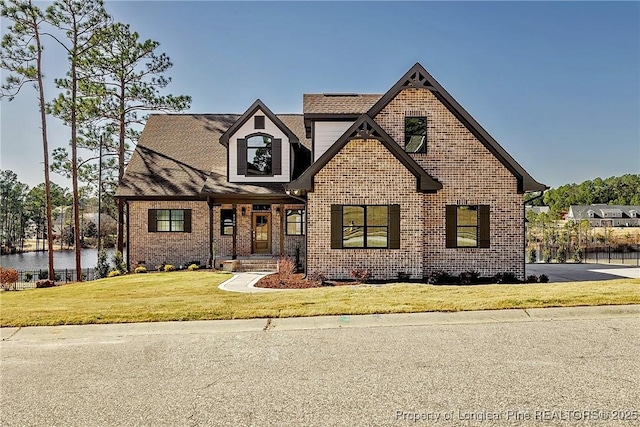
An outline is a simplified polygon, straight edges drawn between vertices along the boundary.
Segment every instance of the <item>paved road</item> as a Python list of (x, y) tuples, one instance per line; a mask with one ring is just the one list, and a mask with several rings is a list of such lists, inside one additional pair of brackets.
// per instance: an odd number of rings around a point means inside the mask
[(10, 329), (2, 330), (1, 365), (2, 391), (0, 425), (5, 426), (370, 426), (434, 425), (637, 426), (640, 420), (611, 421), (621, 410), (640, 411), (640, 306), (629, 307), (519, 310), (487, 312), (427, 314), (232, 321)]

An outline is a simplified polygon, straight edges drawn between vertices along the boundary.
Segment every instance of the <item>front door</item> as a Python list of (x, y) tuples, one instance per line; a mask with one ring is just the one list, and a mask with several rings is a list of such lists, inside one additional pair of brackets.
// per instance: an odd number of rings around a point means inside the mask
[(253, 253), (258, 254), (271, 254), (271, 213), (257, 213), (253, 212)]

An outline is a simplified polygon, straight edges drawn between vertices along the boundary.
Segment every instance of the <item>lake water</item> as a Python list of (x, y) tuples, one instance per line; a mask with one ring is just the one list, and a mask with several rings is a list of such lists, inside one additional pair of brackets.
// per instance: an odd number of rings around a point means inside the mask
[[(4, 255), (0, 256), (0, 265), (5, 268), (11, 268), (26, 271), (48, 270), (48, 252), (26, 252), (28, 253)], [(68, 251), (54, 251), (54, 267), (56, 270), (61, 269), (75, 269), (75, 253), (72, 249)], [(98, 249), (81, 249), (81, 263), (83, 269), (96, 267)], [(107, 259), (109, 263), (116, 249), (107, 249)]]

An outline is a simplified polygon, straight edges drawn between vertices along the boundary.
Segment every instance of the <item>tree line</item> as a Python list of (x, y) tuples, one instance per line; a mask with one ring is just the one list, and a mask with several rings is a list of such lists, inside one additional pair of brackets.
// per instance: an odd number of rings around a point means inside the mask
[[(49, 233), (47, 228), (45, 186), (43, 182), (31, 188), (26, 184), (19, 181), (17, 175), (12, 170), (0, 170), (0, 247), (2, 253), (24, 252), (26, 238), (35, 238), (35, 250), (45, 250), (44, 240)], [(52, 219), (55, 225), (51, 232), (52, 236), (58, 240), (60, 248), (73, 246), (75, 238), (74, 219), (71, 213), (72, 199), (70, 190), (51, 181), (50, 185), (51, 193)], [(112, 224), (105, 224), (105, 220), (98, 231), (98, 221), (81, 219), (80, 239), (83, 247), (95, 246), (98, 241), (98, 234), (107, 241), (107, 246), (114, 246), (114, 241), (111, 237), (116, 231)], [(97, 213), (97, 196), (85, 186), (80, 189), (80, 207), (81, 217), (88, 213)], [(103, 211), (114, 217), (115, 207), (112, 200), (107, 199)]]
[[(117, 185), (121, 184), (127, 162), (149, 112), (186, 110), (190, 107), (191, 97), (183, 95), (176, 96), (161, 93), (172, 80), (164, 74), (173, 65), (166, 54), (157, 52), (159, 43), (150, 39), (144, 40), (126, 24), (115, 22), (106, 10), (102, 0), (58, 0), (43, 10), (31, 0), (0, 0), (0, 16), (10, 24), (2, 40), (0, 66), (10, 74), (1, 88), (0, 97), (11, 100), (31, 84), (35, 89), (41, 125), (44, 171), (44, 226), (46, 230), (53, 230), (54, 189), (49, 176), (50, 169), (71, 178), (72, 188), (73, 230), (80, 230), (81, 183), (102, 193), (113, 194)], [(45, 93), (44, 77), (46, 72), (43, 60), (46, 46), (60, 47), (66, 54), (67, 65), (65, 75), (54, 79), (56, 87), (61, 92), (49, 99)], [(47, 122), (49, 115), (62, 120), (69, 128), (69, 149), (59, 148), (50, 153), (47, 131)], [(122, 252), (124, 244), (124, 203), (117, 201), (117, 249)], [(80, 233), (74, 233), (77, 277), (81, 278)], [(15, 226), (16, 216), (7, 214), (3, 226)], [(53, 251), (49, 249), (49, 277), (53, 277)], [(53, 232), (47, 234), (48, 248), (53, 248)], [(98, 172), (105, 171), (106, 179)]]
[[(621, 176), (615, 176), (604, 179), (600, 178), (585, 181), (580, 184), (566, 184), (554, 189), (547, 190), (542, 199), (538, 199), (532, 202), (533, 205), (540, 206), (549, 206), (551, 215), (557, 217), (562, 213), (568, 211), (570, 205), (584, 205), (599, 204), (622, 205), (640, 205), (640, 174), (626, 174)], [(534, 196), (526, 196), (530, 198)]]

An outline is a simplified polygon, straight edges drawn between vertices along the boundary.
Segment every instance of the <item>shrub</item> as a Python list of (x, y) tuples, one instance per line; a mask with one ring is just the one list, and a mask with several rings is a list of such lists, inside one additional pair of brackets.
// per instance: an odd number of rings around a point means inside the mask
[(548, 283), (549, 281), (549, 277), (545, 274), (541, 274), (539, 277), (539, 282), (542, 283)]
[(557, 252), (556, 259), (557, 262), (560, 263), (565, 263), (567, 259), (567, 257), (566, 250), (563, 248), (559, 248)]
[(519, 283), (519, 281), (515, 274), (512, 272), (502, 272), (495, 275), (494, 278), (495, 283), (500, 284), (514, 284)]
[(24, 275), (24, 281), (27, 282), (31, 282), (34, 276), (33, 273), (29, 272), (25, 272)]
[(175, 271), (175, 266), (170, 264), (166, 264), (163, 269), (164, 269), (165, 272), (168, 272)]
[(120, 276), (121, 274), (122, 273), (118, 270), (117, 269), (110, 271), (107, 276), (107, 277), (111, 278), (112, 277)]
[(538, 276), (534, 275), (529, 275), (528, 277), (527, 275), (526, 282), (529, 283), (537, 283), (538, 281)]
[(113, 256), (112, 258), (112, 262), (115, 270), (118, 270), (121, 274), (125, 274), (127, 271), (126, 263), (124, 261), (122, 252), (118, 251), (116, 251)]
[(38, 275), (38, 279), (41, 280), (48, 279), (48, 271), (39, 271)]
[(542, 257), (544, 262), (546, 263), (550, 263), (552, 258), (551, 255), (551, 253), (549, 249), (544, 249), (542, 253)]
[(194, 261), (191, 261), (185, 264), (188, 266), (194, 265), (194, 264), (199, 267), (201, 267), (201, 262), (197, 260), (192, 260)]
[(527, 257), (528, 263), (536, 263), (537, 259), (537, 252), (535, 248), (529, 248), (527, 252)]
[(141, 265), (141, 266), (136, 267), (134, 271), (136, 274), (147, 273), (147, 269), (146, 267)]
[(187, 269), (190, 271), (194, 271), (199, 269), (199, 266), (197, 264), (193, 263), (189, 265)]
[(324, 285), (327, 278), (325, 273), (323, 272), (322, 272), (315, 271), (307, 275), (307, 280), (317, 286)]
[(0, 267), (0, 284), (4, 290), (10, 290), (11, 288), (15, 289), (15, 286), (18, 280), (18, 274), (17, 270), (13, 269), (7, 269)]
[(573, 257), (574, 262), (578, 263), (582, 263), (583, 258), (583, 254), (582, 249), (578, 247), (575, 251)]
[(278, 261), (278, 273), (282, 279), (287, 279), (296, 272), (296, 267), (295, 262), (292, 258), (287, 256), (282, 256)]
[(436, 270), (431, 273), (427, 279), (427, 283), (435, 285), (450, 284), (455, 282), (454, 278), (447, 272), (443, 270)]
[(97, 263), (95, 273), (97, 279), (107, 277), (109, 270), (109, 265), (107, 259), (107, 255), (106, 251), (103, 246), (98, 252)]
[(479, 273), (475, 271), (466, 271), (468, 272), (463, 272), (459, 275), (459, 279), (461, 284), (471, 284), (478, 283), (479, 275)]
[(369, 270), (368, 269), (360, 268), (353, 268), (350, 273), (350, 277), (354, 279), (357, 283), (365, 283), (371, 278), (371, 274)]
[(53, 287), (55, 286), (55, 282), (52, 280), (44, 279), (46, 280), (40, 280), (36, 282), (36, 288), (46, 288)]

